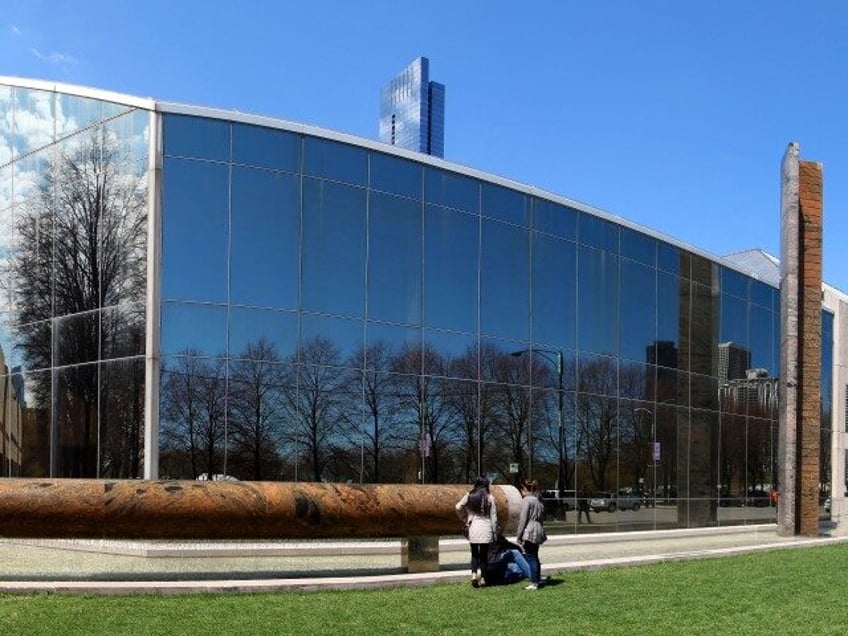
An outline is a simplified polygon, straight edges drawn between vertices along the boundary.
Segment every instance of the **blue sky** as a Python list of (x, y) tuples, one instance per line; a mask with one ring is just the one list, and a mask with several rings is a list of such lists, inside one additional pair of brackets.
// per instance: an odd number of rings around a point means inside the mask
[(848, 291), (848, 260), (840, 253), (848, 230), (848, 108), (848, 3), (832, 0), (805, 3), (783, 0), (692, 2), (610, 0), (606, 2), (431, 1), (427, 3), (378, 0), (203, 1), (5, 0), (0, 21), (0, 75), (53, 80), (159, 99), (230, 109), (302, 122), (375, 139), (381, 85), (418, 55), (430, 57), (432, 79), (447, 85), (445, 159), (555, 192), (629, 219), (716, 255), (757, 247), (779, 255), (779, 164), (790, 140), (801, 143), (801, 158), (823, 162), (825, 183), (824, 279)]

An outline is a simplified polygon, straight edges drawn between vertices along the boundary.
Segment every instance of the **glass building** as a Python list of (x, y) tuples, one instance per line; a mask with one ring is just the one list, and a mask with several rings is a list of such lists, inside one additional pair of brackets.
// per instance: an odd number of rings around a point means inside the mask
[(444, 157), (444, 129), (445, 85), (429, 80), (429, 60), (424, 57), (418, 57), (381, 89), (380, 108), (379, 138), (382, 142), (403, 148), (439, 157)]
[[(779, 307), (777, 264), (759, 252), (721, 259), (597, 209), (429, 156), (299, 124), (37, 81), (0, 78), (0, 342), (3, 355), (0, 465), (4, 476), (196, 479), (228, 475), (241, 479), (351, 482), (466, 483), (487, 472), (503, 483), (533, 476), (551, 491), (618, 494), (641, 509), (602, 511), (595, 520), (621, 530), (751, 523), (775, 520), (768, 496), (776, 486)], [(822, 496), (844, 477), (844, 450), (830, 450), (833, 432), (845, 432), (845, 362), (839, 354), (847, 296), (826, 285), (823, 309)]]

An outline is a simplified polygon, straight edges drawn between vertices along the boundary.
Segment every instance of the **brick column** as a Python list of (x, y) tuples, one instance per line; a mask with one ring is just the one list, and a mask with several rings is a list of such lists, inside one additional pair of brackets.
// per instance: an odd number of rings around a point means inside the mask
[(798, 160), (798, 144), (791, 143), (784, 157), (782, 171), (781, 220), (781, 348), (780, 357), (779, 470), (778, 479), (781, 495), (778, 510), (778, 532), (782, 535), (798, 534), (812, 536), (818, 535), (818, 503), (820, 460), (822, 257), (822, 168), (820, 163)]

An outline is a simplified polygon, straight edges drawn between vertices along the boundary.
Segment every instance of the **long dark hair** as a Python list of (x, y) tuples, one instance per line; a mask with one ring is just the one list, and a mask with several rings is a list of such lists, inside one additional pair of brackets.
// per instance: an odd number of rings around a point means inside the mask
[(469, 493), (467, 506), (473, 513), (484, 516), (489, 514), (491, 507), (489, 499), (489, 480), (480, 476), (475, 482), (474, 486)]

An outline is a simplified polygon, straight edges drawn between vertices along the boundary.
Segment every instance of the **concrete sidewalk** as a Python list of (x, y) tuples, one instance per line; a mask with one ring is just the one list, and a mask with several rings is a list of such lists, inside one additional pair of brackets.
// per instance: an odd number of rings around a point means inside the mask
[[(0, 540), (0, 592), (13, 593), (52, 592), (98, 594), (160, 594), (213, 592), (269, 592), (287, 590), (298, 591), (428, 585), (439, 582), (465, 581), (469, 578), (467, 541), (460, 539), (440, 540), (440, 570), (432, 573), (408, 574), (401, 569), (400, 541), (216, 542), (105, 541), (87, 540)], [(544, 575), (555, 575), (578, 570), (740, 554), (765, 550), (810, 547), (848, 541), (848, 537), (830, 536), (825, 526), (820, 537), (778, 537), (774, 524), (729, 527), (551, 536), (540, 551)]]

